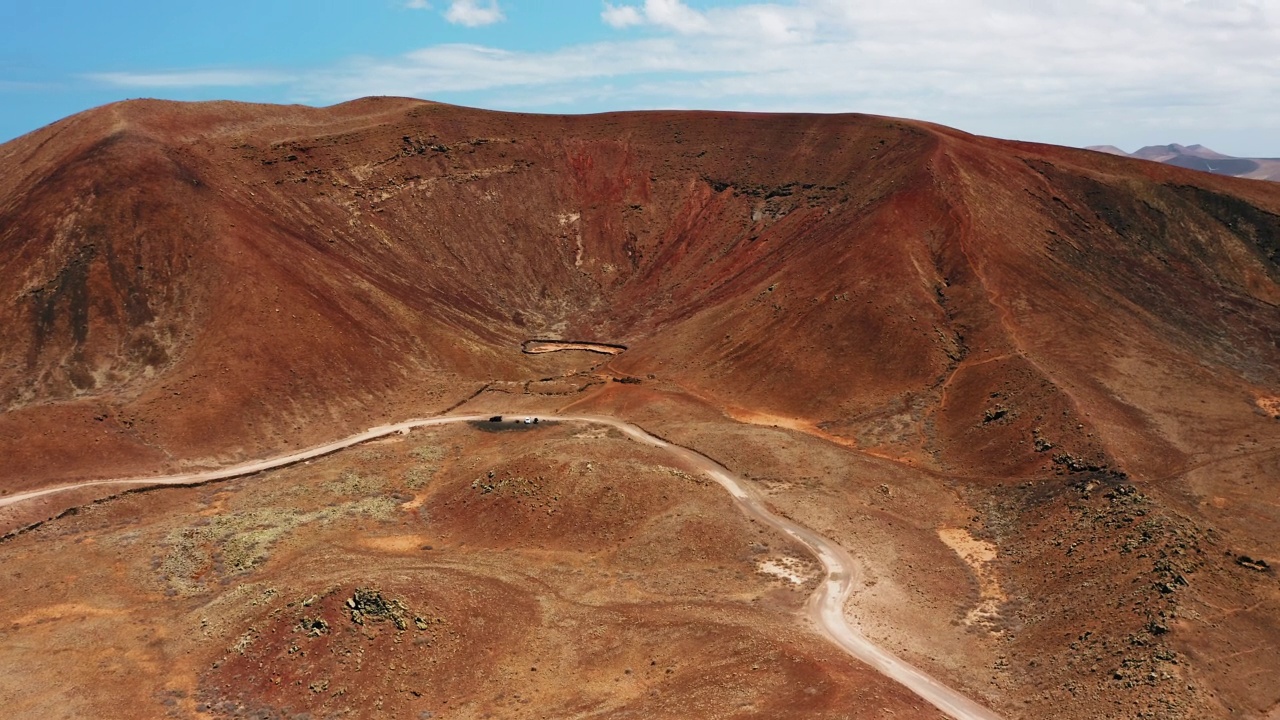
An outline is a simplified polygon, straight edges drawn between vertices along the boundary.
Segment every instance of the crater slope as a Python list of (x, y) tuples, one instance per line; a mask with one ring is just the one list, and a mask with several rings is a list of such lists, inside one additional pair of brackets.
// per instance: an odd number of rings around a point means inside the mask
[[(1280, 708), (1280, 589), (1275, 572), (1280, 533), (1280, 187), (1070, 149), (981, 138), (925, 123), (877, 117), (654, 112), (565, 117), (492, 113), (406, 99), (373, 98), (327, 108), (138, 101), (97, 108), (0, 146), (0, 493), (13, 494), (80, 480), (193, 471), (297, 451), (378, 425), (443, 412), (594, 412), (622, 417), (706, 454), (757, 483), (781, 512), (843, 543), (865, 566), (867, 580), (845, 611), (874, 640), (1011, 717), (1266, 717)], [(54, 556), (91, 564), (73, 515), (12, 538), (3, 547), (13, 573), (47, 573)], [(40, 521), (105, 494), (86, 491), (0, 509), (6, 531)], [(357, 577), (315, 577), (284, 563), (262, 571), (295, 578), (335, 608), (356, 591)], [(175, 489), (104, 502), (110, 512), (166, 514)], [(552, 537), (484, 526), (485, 542), (546, 543)], [(216, 701), (294, 708), (301, 700), (221, 696)], [(427, 602), (387, 578), (384, 588), (409, 604)], [(533, 603), (542, 591), (523, 579), (517, 594)], [(61, 617), (55, 601), (29, 618)], [(454, 533), (477, 517), (441, 520)]]

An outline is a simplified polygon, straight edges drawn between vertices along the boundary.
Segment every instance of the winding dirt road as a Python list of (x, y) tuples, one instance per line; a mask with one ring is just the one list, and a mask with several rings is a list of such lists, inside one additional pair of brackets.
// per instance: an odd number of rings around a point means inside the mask
[[(773, 513), (749, 486), (725, 467), (696, 451), (667, 442), (630, 423), (606, 416), (539, 416), (548, 421), (576, 422), (611, 426), (635, 441), (666, 450), (688, 468), (703, 473), (725, 489), (746, 514), (791, 537), (808, 549), (818, 558), (826, 573), (824, 581), (810, 598), (806, 606), (807, 616), (828, 639), (847, 653), (901, 684), (955, 720), (1000, 720), (1000, 716), (946, 686), (926, 673), (874, 644), (849, 625), (844, 614), (844, 606), (854, 589), (856, 564), (851, 555), (840, 545), (810, 529)], [(86, 487), (114, 485), (148, 487), (195, 484), (246, 475), (293, 464), (328, 454), (363, 442), (420, 427), (486, 420), (488, 415), (458, 415), (410, 420), (397, 424), (376, 427), (340, 440), (291, 454), (215, 470), (175, 475), (84, 482), (22, 493), (0, 499), (0, 508), (44, 496)]]
[(44, 496), (87, 487), (116, 485), (145, 487), (175, 485), (189, 485), (252, 474), (266, 470), (286, 466), (332, 453), (360, 443), (394, 434), (408, 431), (418, 427), (482, 420), (488, 417), (480, 415), (444, 416), (427, 419), (414, 419), (393, 425), (379, 426), (339, 440), (295, 453), (214, 470), (164, 476), (144, 477), (90, 481), (26, 492), (0, 498), (0, 508)]

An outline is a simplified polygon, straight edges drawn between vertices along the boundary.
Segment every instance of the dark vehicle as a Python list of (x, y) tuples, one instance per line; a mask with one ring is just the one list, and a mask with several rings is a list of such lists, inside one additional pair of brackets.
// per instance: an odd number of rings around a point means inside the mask
[(502, 416), (500, 415), (496, 415), (498, 416), (493, 416), (489, 418), (489, 422), (496, 423), (501, 422), (502, 420)]

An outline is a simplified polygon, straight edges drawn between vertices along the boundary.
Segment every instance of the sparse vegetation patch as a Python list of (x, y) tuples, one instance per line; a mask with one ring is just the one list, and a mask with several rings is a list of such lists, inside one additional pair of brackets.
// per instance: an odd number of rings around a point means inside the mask
[(211, 583), (249, 572), (267, 560), (271, 549), (279, 540), (299, 527), (313, 523), (328, 523), (343, 516), (363, 516), (384, 519), (394, 515), (396, 503), (392, 498), (379, 496), (363, 498), (337, 506), (310, 512), (264, 508), (221, 515), (205, 520), (203, 525), (179, 528), (170, 532), (165, 541), (168, 551), (159, 564), (159, 573), (171, 592), (183, 595), (193, 595), (208, 591)]

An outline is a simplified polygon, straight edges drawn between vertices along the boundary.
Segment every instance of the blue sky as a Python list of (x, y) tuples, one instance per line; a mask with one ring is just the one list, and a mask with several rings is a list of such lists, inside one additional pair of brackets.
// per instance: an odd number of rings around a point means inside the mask
[(127, 98), (215, 99), (326, 105), (370, 94), (404, 95), (494, 109), (572, 113), (624, 109), (666, 108), (875, 113), (931, 120), (981, 134), (1069, 145), (1113, 143), (1131, 151), (1144, 143), (1199, 142), (1231, 155), (1280, 156), (1280, 0), (779, 0), (769, 3), (722, 0), (335, 0), (190, 3), (119, 0), (113, 2), (0, 0), (0, 142), (89, 107)]

